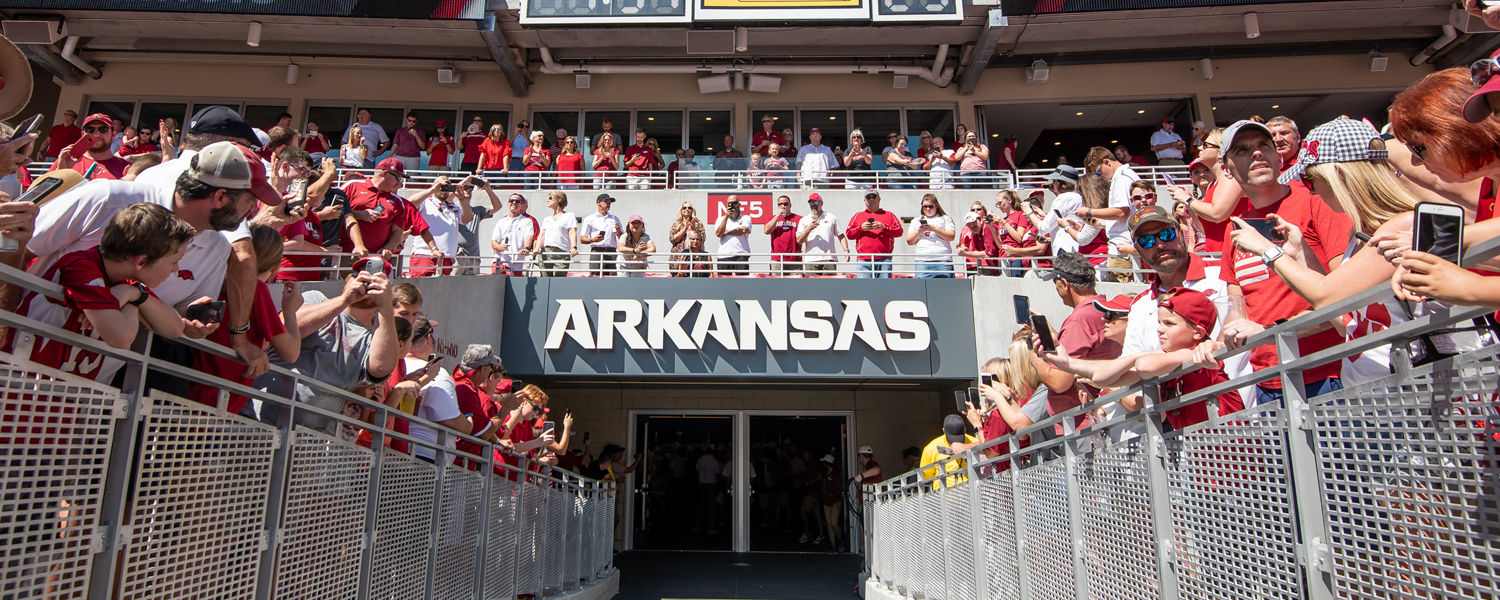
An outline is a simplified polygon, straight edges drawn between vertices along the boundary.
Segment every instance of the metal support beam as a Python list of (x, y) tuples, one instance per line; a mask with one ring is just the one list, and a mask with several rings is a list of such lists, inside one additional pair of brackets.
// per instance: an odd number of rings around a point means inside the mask
[(986, 23), (981, 32), (968, 63), (964, 65), (964, 71), (961, 78), (958, 93), (962, 95), (969, 95), (974, 93), (982, 73), (989, 64), (1005, 27), (1005, 18), (999, 15), (999, 9), (992, 9)]
[(75, 68), (56, 53), (43, 46), (28, 44), (17, 44), (17, 46), (28, 59), (67, 85), (79, 85), (82, 81), (82, 75)]
[(498, 27), (495, 14), (491, 12), (486, 15), (484, 20), (478, 23), (480, 34), (490, 51), (492, 58), (500, 68), (511, 87), (515, 97), (524, 98), (529, 95), (528, 81), (517, 65), (511, 53), (509, 45), (502, 31)]
[(1485, 32), (1471, 33), (1461, 38), (1445, 50), (1443, 55), (1434, 60), (1433, 64), (1439, 69), (1444, 69), (1456, 66), (1467, 67), (1475, 61), (1484, 58), (1488, 58), (1496, 49), (1500, 49), (1500, 34)]

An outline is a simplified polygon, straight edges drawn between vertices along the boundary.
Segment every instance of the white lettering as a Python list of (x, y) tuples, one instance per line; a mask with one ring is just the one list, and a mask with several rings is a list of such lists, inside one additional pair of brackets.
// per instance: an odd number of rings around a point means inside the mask
[(851, 349), (852, 338), (856, 336), (875, 351), (887, 351), (878, 324), (868, 301), (864, 300), (845, 300), (843, 313), (838, 334), (834, 344), (834, 351), (847, 351)]
[(827, 351), (832, 347), (834, 340), (834, 326), (828, 319), (832, 317), (832, 305), (826, 300), (797, 300), (792, 303), (790, 311), (791, 326), (796, 330), (789, 334), (790, 345), (793, 349), (801, 351)]
[(557, 299), (560, 307), (544, 343), (544, 347), (549, 350), (555, 350), (560, 348), (564, 333), (585, 349), (594, 350), (594, 338), (582, 299)]
[(756, 350), (757, 330), (765, 337), (769, 349), (775, 351), (786, 351), (788, 339), (787, 322), (787, 300), (771, 300), (771, 312), (769, 316), (764, 312), (759, 301), (749, 300), (737, 300), (740, 314), (740, 351), (752, 351)]
[(664, 350), (664, 337), (670, 337), (674, 345), (680, 350), (697, 350), (697, 346), (682, 327), (681, 321), (696, 304), (697, 300), (687, 299), (678, 300), (669, 311), (665, 311), (665, 302), (661, 299), (647, 299), (648, 315), (647, 325), (648, 329), (647, 339), (652, 350)]
[[(598, 320), (596, 350), (613, 350), (614, 331), (618, 331), (628, 347), (633, 350), (649, 350), (646, 342), (641, 336), (637, 328), (642, 318), (642, 308), (638, 301), (631, 299), (611, 299), (599, 300), (594, 300), (598, 308)], [(623, 315), (624, 320), (616, 322), (615, 315)]]
[[(928, 317), (928, 309), (925, 302), (912, 300), (892, 301), (885, 306), (885, 322), (888, 332), (885, 336), (886, 346), (892, 351), (919, 351), (927, 349), (930, 345), (931, 335), (930, 327), (922, 319)], [(905, 314), (910, 314), (913, 318), (904, 318)], [(902, 334), (911, 334), (911, 337), (906, 337)]]
[(703, 348), (707, 335), (711, 334), (726, 350), (735, 351), (739, 349), (735, 336), (734, 325), (728, 314), (724, 301), (719, 299), (698, 300), (700, 307), (698, 315), (693, 327), (692, 338), (699, 348)]

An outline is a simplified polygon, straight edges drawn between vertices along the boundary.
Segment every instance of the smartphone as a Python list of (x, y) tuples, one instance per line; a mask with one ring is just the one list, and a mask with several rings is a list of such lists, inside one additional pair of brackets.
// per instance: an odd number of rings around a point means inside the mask
[(365, 272), (372, 274), (379, 274), (384, 273), (385, 264), (382, 258), (376, 257), (370, 257), (366, 262), (364, 268)]
[(40, 180), (29, 188), (26, 192), (13, 202), (26, 202), (39, 203), (60, 186), (64, 185), (65, 181), (59, 177), (53, 177)]
[(871, 217), (867, 219), (867, 223), (874, 223), (875, 221), (876, 220), (872, 217)]
[[(85, 143), (84, 138), (81, 138), (73, 144), (73, 148), (70, 152), (71, 156), (76, 159), (81, 158), (88, 153), (92, 145), (93, 142)], [(87, 133), (84, 137), (88, 137)]]
[(27, 119), (16, 126), (14, 130), (15, 132), (12, 139), (20, 138), (35, 132), (38, 130), (42, 117), (41, 113)]
[[(961, 413), (968, 410), (966, 403), (968, 399), (968, 395), (966, 391), (955, 391), (955, 401), (958, 412)], [(973, 387), (968, 389), (974, 389)]]
[(963, 407), (962, 413), (971, 410), (979, 410), (983, 405), (983, 401), (978, 388), (974, 387), (971, 387), (967, 389), (966, 399), (967, 401), (967, 406)]
[(1016, 324), (1025, 325), (1031, 323), (1030, 318), (1029, 297), (1021, 295), (1012, 295)]
[(371, 213), (377, 215), (377, 216), (383, 214), (384, 210), (384, 206), (379, 204), (378, 204), (371, 209), (370, 208)]
[(296, 194), (294, 199), (286, 202), (284, 206), (284, 213), (289, 214), (306, 205), (308, 179), (294, 179), (288, 187), (288, 191)]
[(1282, 242), (1286, 241), (1284, 235), (1275, 229), (1277, 223), (1275, 220), (1267, 218), (1252, 218), (1243, 220), (1267, 239), (1273, 242)]
[(1043, 352), (1056, 352), (1056, 347), (1052, 335), (1045, 316), (1041, 315), (1032, 315), (1030, 318), (1034, 330), (1039, 337)]
[(983, 386), (993, 386), (993, 382), (994, 376), (985, 372), (980, 375), (980, 381)]
[(452, 192), (456, 191), (457, 187), (456, 185), (449, 183), (443, 184), (439, 187), (439, 191), (444, 192)]
[(1177, 185), (1175, 179), (1168, 173), (1163, 172), (1161, 174), (1164, 181), (1167, 186), (1173, 186)]
[(511, 379), (511, 387), (512, 393), (516, 392), (524, 388), (527, 385), (522, 380), (516, 379)]
[(555, 429), (555, 422), (551, 421), (545, 421), (542, 429), (543, 435), (552, 434)]
[(1454, 264), (1460, 264), (1463, 233), (1464, 214), (1461, 208), (1455, 205), (1426, 202), (1419, 202), (1416, 207), (1416, 225), (1413, 230), (1412, 249), (1428, 253)]
[(226, 304), (226, 301), (212, 301), (212, 302), (190, 305), (183, 314), (183, 317), (190, 320), (195, 320), (204, 323), (217, 323), (221, 322)]
[(583, 439), (585, 442), (589, 441), (590, 437), (590, 432), (584, 432), (583, 435)]

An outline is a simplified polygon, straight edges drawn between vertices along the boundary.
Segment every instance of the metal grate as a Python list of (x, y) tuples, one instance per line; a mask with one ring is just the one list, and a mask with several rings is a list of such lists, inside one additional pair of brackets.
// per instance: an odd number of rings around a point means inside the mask
[(546, 488), (547, 504), (545, 513), (547, 532), (541, 542), (543, 561), (542, 567), (544, 595), (551, 595), (561, 591), (564, 562), (563, 558), (566, 535), (565, 524), (569, 503), (564, 491), (550, 485)]
[(139, 438), (129, 533), (120, 580), (120, 597), (126, 599), (165, 598), (180, 599), (209, 598), (216, 600), (254, 597), (266, 529), (264, 521), (273, 450), (278, 436), (274, 428), (182, 399), (153, 395), (147, 402)]
[(874, 494), (866, 490), (861, 497), (863, 501), (861, 522), (863, 534), (861, 548), (865, 556), (865, 572), (874, 575), (876, 565), (876, 554), (871, 543), (875, 526), (876, 515), (875, 510)]
[[(909, 596), (920, 588), (921, 574), (920, 566), (926, 564), (921, 553), (922, 549), (921, 544), (904, 543), (899, 544), (898, 575), (897, 581), (904, 587), (909, 588), (907, 592)], [(901, 535), (895, 539), (914, 541), (923, 539), (923, 532), (920, 526), (921, 513), (920, 506), (921, 499), (914, 490), (902, 493), (898, 503)]]
[(6, 391), (0, 406), (0, 481), (5, 493), (0, 498), (0, 584), (0, 598), (84, 598), (88, 593), (88, 576), (92, 560), (92, 543), (100, 538), (99, 511), (115, 419), (121, 415), (118, 390), (85, 379), (36, 366), (25, 370), (0, 364), (0, 384)]
[(976, 574), (974, 568), (974, 552), (976, 545), (976, 535), (971, 518), (970, 501), (970, 481), (964, 480), (951, 487), (943, 490), (940, 497), (946, 506), (946, 512), (936, 525), (948, 529), (947, 543), (942, 546), (947, 552), (945, 562), (948, 571), (946, 599), (962, 600), (976, 597)]
[(514, 590), (517, 534), (517, 492), (520, 487), (503, 476), (488, 475), (491, 479), (490, 511), (487, 535), (487, 545), (485, 561), (485, 581), (483, 599), (488, 600), (512, 600), (516, 594)]
[(448, 600), (473, 597), (476, 554), (481, 527), (479, 510), (483, 499), (483, 475), (449, 464), (444, 467), (443, 489), (433, 585), (434, 600)]
[(1011, 472), (1005, 472), (980, 481), (980, 499), (984, 524), (983, 539), (985, 555), (987, 596), (988, 600), (1019, 600), (1019, 589), (1013, 484)]
[(1292, 511), (1286, 450), (1280, 410), (1271, 405), (1260, 405), (1240, 418), (1217, 426), (1205, 423), (1168, 435), (1168, 471), (1175, 537), (1179, 559), (1179, 584), (1182, 597), (1216, 599), (1247, 596), (1259, 599), (1302, 598), (1295, 551), (1296, 529)]
[(601, 492), (595, 489), (587, 488), (583, 496), (584, 500), (581, 524), (582, 532), (582, 547), (579, 553), (581, 562), (580, 577), (591, 583), (599, 574), (599, 557), (598, 553), (599, 537), (599, 522), (600, 516), (599, 509)]
[(1081, 457), (1078, 480), (1081, 493), (1085, 548), (1085, 557), (1092, 595), (1099, 598), (1148, 600), (1158, 598), (1155, 533), (1152, 524), (1146, 454), (1143, 448), (1144, 437), (1137, 438), (1096, 450)]
[(524, 487), (521, 497), (518, 536), (518, 546), (515, 551), (517, 559), (516, 590), (517, 595), (526, 594), (540, 595), (542, 590), (541, 567), (541, 543), (544, 531), (542, 520), (546, 503), (546, 489), (530, 482), (523, 481), (520, 485)]
[(278, 546), (278, 573), (275, 597), (314, 600), (343, 600), (357, 595), (370, 467), (372, 456), (369, 450), (299, 427), (294, 434), (283, 531)]
[(385, 448), (382, 457), (372, 556), (370, 590), (370, 600), (409, 600), (423, 597), (425, 593), (432, 512), (436, 503), (436, 466)]
[(925, 568), (919, 568), (921, 584), (920, 590), (928, 599), (947, 600), (946, 583), (945, 549), (941, 491), (937, 489), (928, 489), (920, 494), (918, 519), (914, 523), (920, 533), (923, 542), (917, 553), (922, 559), (915, 565), (921, 565)]
[(1023, 522), (1026, 529), (1028, 574), (1032, 596), (1040, 598), (1073, 598), (1075, 594), (1073, 567), (1073, 545), (1068, 516), (1066, 467), (1060, 458), (1019, 472), (1016, 494), (1021, 498), (1016, 509), (1023, 511)]
[(568, 514), (567, 521), (567, 542), (564, 555), (563, 586), (565, 590), (575, 589), (579, 587), (582, 549), (583, 500), (578, 491), (570, 485), (566, 492)]
[(1500, 409), (1495, 392), (1500, 386), (1496, 368), (1496, 345), (1477, 352), (1461, 355), (1450, 367), (1415, 369), (1414, 376), (1398, 381), (1393, 378), (1316, 398), (1312, 416), (1319, 449), (1319, 472), (1327, 514), (1327, 542), (1336, 591), (1344, 598), (1500, 598), (1500, 510), (1496, 477), (1500, 472)]

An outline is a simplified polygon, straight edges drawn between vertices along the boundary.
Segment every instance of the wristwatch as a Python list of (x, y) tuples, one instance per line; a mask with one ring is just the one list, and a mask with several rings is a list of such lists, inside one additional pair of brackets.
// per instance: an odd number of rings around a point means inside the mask
[(1285, 254), (1281, 248), (1272, 246), (1261, 255), (1261, 260), (1263, 264), (1269, 266), (1277, 259), (1281, 257)]
[(133, 282), (133, 284), (139, 291), (139, 295), (137, 299), (131, 301), (127, 304), (138, 307), (142, 305), (150, 296), (150, 292), (148, 286), (138, 281)]

